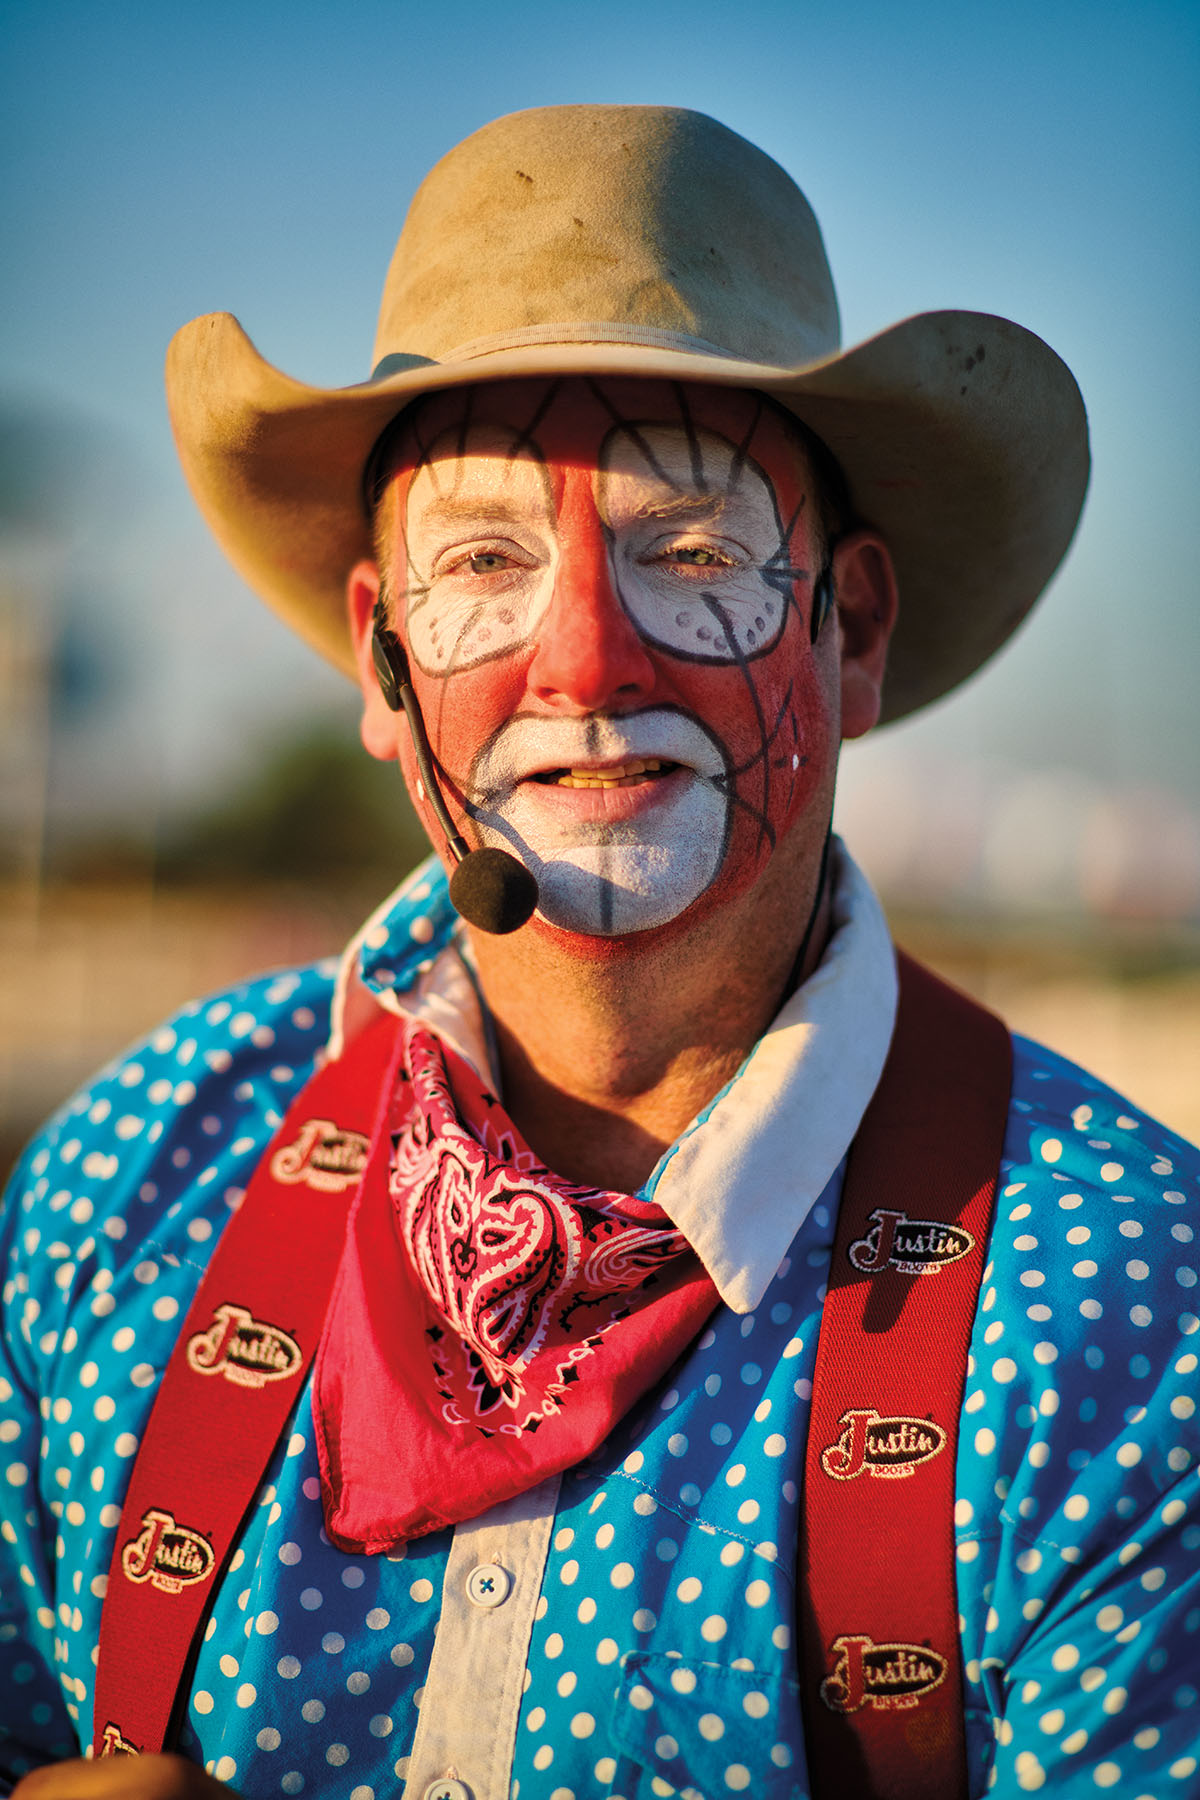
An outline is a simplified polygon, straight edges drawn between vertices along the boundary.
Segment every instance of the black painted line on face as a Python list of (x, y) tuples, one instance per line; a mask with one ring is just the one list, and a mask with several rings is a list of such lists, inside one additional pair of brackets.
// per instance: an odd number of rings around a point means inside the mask
[[(740, 485), (745, 466), (749, 458), (749, 447), (757, 431), (762, 418), (763, 406), (761, 397), (756, 400), (753, 416), (741, 442), (735, 447), (726, 488), (727, 496), (732, 496)], [(768, 487), (774, 503), (776, 497), (774, 486), (756, 460), (755, 467)], [(778, 508), (776, 504), (775, 511), (778, 520)]]
[[(607, 412), (615, 428), (604, 441), (603, 449), (619, 431), (627, 434), (651, 470), (667, 489), (682, 495), (682, 491), (671, 479), (661, 465), (641, 431), (639, 424), (621, 414), (594, 379), (588, 378), (589, 389)], [(665, 421), (654, 421), (659, 425)]]
[(721, 626), (734, 664), (740, 672), (757, 721), (763, 772), (763, 794), (758, 845), (760, 850), (765, 837), (773, 849), (774, 835), (769, 825), (770, 773), (767, 762), (768, 730), (760, 694), (746, 658), (737, 640), (736, 632), (718, 597), (705, 593), (701, 597), (710, 614)]
[(534, 459), (544, 468), (546, 463), (546, 458), (534, 434), (551, 409), (561, 389), (562, 379), (556, 379), (547, 383), (541, 399), (524, 427), (514, 428), (516, 433), (513, 446), (510, 452), (510, 462), (527, 449)]
[[(793, 741), (796, 735), (795, 715), (791, 705), (795, 685), (790, 682), (778, 708), (773, 725), (766, 732), (762, 746), (743, 764), (730, 768), (727, 775), (719, 779), (729, 805), (747, 814), (759, 826), (760, 842), (765, 838), (772, 850), (777, 842), (777, 834), (766, 814), (752, 802), (737, 793), (735, 786), (737, 780), (763, 761), (768, 785), (770, 772), (766, 770), (768, 752), (777, 740), (785, 719), (792, 725)], [(786, 756), (781, 759), (771, 759), (770, 767), (786, 768), (788, 760)]]
[(672, 384), (688, 443), (693, 483), (699, 493), (706, 495), (709, 491), (703, 460), (703, 452), (683, 385), (677, 382)]

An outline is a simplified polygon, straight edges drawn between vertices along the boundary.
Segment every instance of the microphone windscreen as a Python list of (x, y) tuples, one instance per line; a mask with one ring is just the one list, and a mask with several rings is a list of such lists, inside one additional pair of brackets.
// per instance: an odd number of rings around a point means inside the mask
[(524, 865), (510, 854), (496, 847), (483, 847), (469, 852), (453, 871), (449, 886), (450, 900), (457, 911), (468, 923), (497, 936), (510, 933), (526, 923), (538, 904), (538, 889), (536, 880)]

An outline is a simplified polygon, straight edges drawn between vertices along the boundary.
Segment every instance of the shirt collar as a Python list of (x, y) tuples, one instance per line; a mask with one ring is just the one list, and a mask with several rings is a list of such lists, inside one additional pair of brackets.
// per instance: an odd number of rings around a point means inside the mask
[[(895, 1021), (897, 985), (893, 947), (878, 899), (844, 846), (833, 840), (833, 929), (818, 969), (788, 1000), (740, 1069), (664, 1154), (644, 1190), (686, 1235), (729, 1308), (747, 1314), (758, 1304), (809, 1211), (836, 1172), (849, 1148), (882, 1071)], [(440, 863), (431, 857), (374, 912), (346, 949), (337, 982), (329, 1054), (336, 1057), (378, 1007), (415, 1017), (442, 1035), (488, 1082), (497, 1083), (487, 1018)]]

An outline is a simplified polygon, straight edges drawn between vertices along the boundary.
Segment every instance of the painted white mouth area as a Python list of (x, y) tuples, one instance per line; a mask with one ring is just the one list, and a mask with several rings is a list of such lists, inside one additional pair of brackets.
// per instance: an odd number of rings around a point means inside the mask
[[(560, 719), (520, 716), (511, 720), (482, 752), (472, 773), (470, 810), (485, 843), (512, 851), (530, 870), (539, 884), (539, 915), (560, 928), (590, 935), (619, 936), (664, 925), (691, 905), (714, 880), (724, 857), (730, 822), (726, 760), (717, 739), (696, 720), (671, 709), (657, 708), (631, 715)], [(648, 797), (626, 817), (602, 817), (565, 808), (562, 788), (616, 789), (645, 787)]]

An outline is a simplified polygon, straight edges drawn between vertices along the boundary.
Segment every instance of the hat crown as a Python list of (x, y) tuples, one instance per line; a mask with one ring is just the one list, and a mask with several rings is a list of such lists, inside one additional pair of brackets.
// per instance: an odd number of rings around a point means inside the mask
[(708, 116), (684, 109), (652, 106), (582, 105), (534, 109), (503, 117), (463, 140), (434, 167), (414, 197), (388, 273), (375, 348), (378, 375), (425, 359), (442, 362), (524, 343), (611, 341), (714, 350), (756, 363), (793, 367), (835, 353), (839, 345), (838, 307), (819, 227), (800, 188), (769, 156)]

